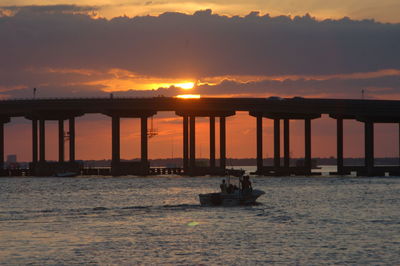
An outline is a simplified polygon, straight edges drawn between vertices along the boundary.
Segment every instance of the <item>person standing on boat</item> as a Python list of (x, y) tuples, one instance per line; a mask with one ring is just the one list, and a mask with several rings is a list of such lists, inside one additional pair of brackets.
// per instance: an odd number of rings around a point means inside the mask
[(249, 176), (243, 176), (243, 177), (242, 181), (241, 179), (242, 191), (246, 193), (252, 191), (252, 187), (251, 182), (249, 178)]
[(227, 185), (225, 181), (225, 179), (223, 179), (221, 185), (220, 183), (221, 192), (224, 194), (228, 193), (227, 192)]

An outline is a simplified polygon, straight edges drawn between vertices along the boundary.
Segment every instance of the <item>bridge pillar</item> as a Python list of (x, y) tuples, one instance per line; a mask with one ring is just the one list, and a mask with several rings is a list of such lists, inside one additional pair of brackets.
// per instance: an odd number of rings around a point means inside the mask
[[(4, 124), (9, 122), (10, 120), (10, 118), (6, 117), (4, 117), (0, 119), (0, 170), (3, 170), (4, 168)], [(5, 174), (2, 171), (1, 175)]]
[[(257, 117), (257, 154), (261, 154), (257, 156), (257, 172), (260, 174), (278, 176), (295, 174), (296, 175), (307, 175), (311, 174), (311, 120), (321, 117), (321, 114), (315, 113), (304, 114), (290, 113), (251, 112), (248, 113), (252, 116)], [(303, 167), (290, 167), (290, 120), (305, 120), (305, 148), (304, 152), (305, 156)], [(274, 161), (273, 166), (265, 166), (261, 167), (261, 163), (262, 145), (262, 138), (261, 133), (262, 123), (258, 117), (267, 118), (274, 120)], [(283, 137), (284, 153), (283, 168), (281, 163), (280, 138), (281, 128), (280, 121), (283, 120)]]
[(216, 165), (215, 160), (216, 159), (215, 152), (215, 119), (214, 115), (209, 117), (210, 121), (210, 142), (210, 168), (214, 169)]
[(311, 172), (312, 165), (311, 152), (311, 119), (307, 118), (303, 121), (305, 121), (305, 159), (304, 163), (306, 174), (310, 174)]
[(226, 167), (226, 118), (224, 117), (220, 117), (220, 167), (221, 169), (225, 169)]
[(257, 142), (256, 140), (257, 146), (256, 145), (257, 154), (257, 173), (261, 174), (262, 173), (263, 165), (263, 117), (261, 116), (256, 116), (256, 136)]
[[(226, 156), (226, 142), (225, 138), (226, 132), (226, 117), (234, 115), (235, 111), (203, 111), (181, 110), (176, 112), (176, 114), (183, 117), (183, 169), (185, 174), (194, 175), (203, 175), (207, 174), (216, 175), (216, 174), (221, 175), (225, 174)], [(210, 144), (209, 167), (207, 167), (196, 165), (196, 138), (195, 125), (196, 117), (209, 117), (209, 124)], [(215, 123), (216, 117), (219, 117), (220, 129), (220, 163), (218, 167), (216, 165), (216, 140)]]
[(193, 173), (195, 172), (196, 164), (196, 156), (195, 137), (195, 116), (193, 115), (191, 115), (189, 120), (190, 126), (190, 143), (189, 147), (190, 153), (189, 170), (192, 174)]
[[(3, 170), (4, 168), (4, 123), (0, 122), (0, 170)], [(3, 174), (2, 172), (1, 174)]]
[(59, 148), (58, 146), (59, 154), (59, 162), (64, 162), (64, 121), (63, 119), (59, 119), (58, 122), (58, 140)]
[(70, 162), (74, 162), (75, 160), (75, 118), (73, 117), (69, 119), (69, 158)]
[(38, 160), (38, 123), (37, 119), (32, 119), (32, 164), (35, 165), (37, 164)]
[(344, 173), (343, 172), (344, 163), (343, 154), (343, 120), (342, 118), (338, 118), (337, 120), (336, 118), (337, 126), (337, 172), (339, 175)]
[[(111, 119), (112, 135), (112, 153), (111, 174), (115, 176), (122, 175), (132, 174), (137, 175), (148, 175), (150, 170), (149, 166), (148, 153), (148, 140), (150, 136), (156, 135), (156, 132), (148, 132), (148, 118), (156, 114), (156, 111), (142, 110), (107, 110), (102, 113), (112, 118)], [(121, 162), (120, 148), (121, 144), (120, 139), (120, 118), (140, 118), (140, 161), (136, 162)]]
[(148, 138), (147, 134), (148, 128), (148, 118), (147, 116), (143, 116), (139, 119), (141, 119), (141, 160), (142, 166), (144, 166), (148, 164)]
[(290, 120), (288, 119), (284, 119), (284, 167), (287, 169), (289, 169), (290, 165)]
[(280, 167), (280, 119), (275, 118), (274, 121), (274, 166), (276, 171), (278, 171)]
[(120, 117), (117, 115), (113, 115), (112, 118), (112, 160), (111, 171), (113, 176), (117, 176), (120, 175), (120, 168), (119, 170), (120, 162)]
[(189, 172), (188, 171), (189, 161), (189, 134), (188, 121), (189, 119), (187, 115), (184, 115), (183, 118), (183, 168), (185, 173)]
[(364, 132), (365, 144), (365, 163), (366, 173), (369, 177), (373, 175), (374, 161), (374, 126), (373, 122), (366, 121), (368, 122), (364, 122), (364, 128), (365, 134)]
[(46, 161), (45, 156), (45, 121), (44, 119), (40, 119), (39, 122), (39, 159), (41, 163), (45, 162)]
[(141, 165), (140, 171), (140, 175), (148, 175), (150, 170), (149, 166), (148, 153), (148, 145), (149, 141), (148, 130), (148, 117), (153, 115), (155, 114), (145, 114), (140, 116), (141, 122), (141, 161), (140, 165)]

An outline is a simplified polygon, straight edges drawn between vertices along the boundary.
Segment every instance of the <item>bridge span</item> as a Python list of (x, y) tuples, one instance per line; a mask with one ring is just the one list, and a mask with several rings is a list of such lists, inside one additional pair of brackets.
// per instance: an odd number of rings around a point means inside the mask
[[(293, 98), (213, 98), (183, 99), (171, 97), (155, 97), (153, 98), (69, 98), (47, 99), (13, 99), (0, 101), (0, 169), (4, 164), (4, 125), (15, 117), (24, 117), (32, 121), (32, 155), (31, 172), (35, 175), (50, 175), (61, 169), (73, 169), (78, 167), (75, 158), (75, 118), (90, 113), (104, 114), (112, 120), (112, 160), (111, 171), (114, 176), (129, 174), (146, 175), (150, 173), (148, 158), (148, 118), (162, 111), (173, 111), (182, 118), (183, 144), (183, 168), (185, 174), (194, 175), (201, 173), (220, 174), (225, 173), (226, 163), (226, 117), (235, 115), (236, 111), (247, 111), (254, 119), (257, 131), (256, 138), (257, 175), (289, 175), (293, 174), (310, 175), (312, 166), (311, 132), (312, 120), (320, 118), (322, 114), (327, 114), (337, 122), (337, 163), (339, 175), (347, 174), (352, 171), (356, 171), (358, 175), (381, 175), (388, 171), (391, 175), (400, 175), (400, 166), (385, 168), (374, 166), (374, 123), (396, 123), (400, 125), (400, 101), (384, 100), (317, 99)], [(363, 167), (343, 166), (343, 122), (346, 118), (364, 123), (365, 163)], [(141, 162), (122, 162), (120, 158), (120, 118), (138, 118), (141, 122)], [(196, 117), (208, 117), (210, 125), (210, 145), (209, 166), (206, 171), (196, 164), (195, 137)], [(290, 120), (304, 120), (305, 138), (304, 166), (300, 167), (290, 166)], [(47, 162), (45, 152), (45, 123), (50, 120), (58, 120), (59, 142), (59, 157), (57, 163)], [(274, 120), (274, 165), (270, 167), (263, 166), (263, 117)], [(64, 123), (67, 119), (69, 124), (69, 160), (64, 159)], [(219, 121), (220, 154), (219, 165), (216, 165), (216, 139), (215, 125)], [(281, 120), (283, 120), (283, 164), (281, 164), (280, 143)]]

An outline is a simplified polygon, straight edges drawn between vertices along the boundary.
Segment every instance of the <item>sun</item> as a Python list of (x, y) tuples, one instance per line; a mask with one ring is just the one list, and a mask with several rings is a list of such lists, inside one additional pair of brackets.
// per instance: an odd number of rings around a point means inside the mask
[(202, 97), (198, 94), (186, 94), (182, 95), (179, 95), (175, 96), (176, 98), (185, 99), (199, 99)]
[(176, 87), (178, 87), (182, 89), (187, 90), (194, 88), (195, 84), (194, 82), (186, 82), (182, 83), (178, 83), (173, 85)]

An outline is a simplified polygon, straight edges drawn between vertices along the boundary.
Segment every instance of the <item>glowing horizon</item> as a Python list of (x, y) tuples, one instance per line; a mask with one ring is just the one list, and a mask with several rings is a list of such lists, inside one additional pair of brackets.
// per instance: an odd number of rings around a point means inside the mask
[(176, 98), (185, 99), (199, 99), (202, 97), (198, 94), (182, 94), (184, 95), (179, 95), (175, 96)]
[(178, 83), (173, 85), (176, 87), (178, 87), (182, 89), (187, 90), (194, 88), (195, 84), (194, 82), (186, 82), (182, 83)]
[[(80, 13), (87, 14), (94, 18), (105, 18), (110, 19), (123, 16), (128, 17), (155, 15), (159, 15), (169, 11), (180, 12), (187, 14), (191, 14), (199, 10), (211, 9), (215, 12), (224, 15), (231, 16), (238, 15), (245, 16), (253, 11), (257, 11), (263, 14), (269, 14), (273, 16), (286, 15), (297, 16), (301, 16), (305, 14), (310, 14), (322, 20), (327, 19), (339, 19), (345, 17), (353, 17), (357, 19), (374, 19), (383, 22), (399, 23), (398, 12), (400, 5), (397, 0), (381, 0), (379, 6), (370, 1), (354, 0), (340, 0), (328, 2), (320, 0), (308, 0), (301, 2), (301, 4), (286, 0), (274, 1), (262, 1), (252, 0), (245, 2), (235, 2), (229, 3), (219, 0), (212, 2), (194, 1), (182, 3), (181, 1), (171, 1), (167, 3), (162, 1), (155, 2), (151, 1), (145, 3), (137, 2), (127, 3), (126, 1), (118, 0), (113, 0), (104, 2), (103, 0), (73, 0), (68, 2), (70, 5), (82, 5), (88, 7), (87, 10), (66, 10), (72, 13)], [(28, 6), (46, 6), (63, 5), (66, 1), (58, 0), (3, 0), (3, 7), (2, 14), (9, 16), (15, 14), (18, 9)], [(363, 6), (364, 8), (360, 10), (358, 6)], [(11, 9), (6, 7), (11, 5)]]

